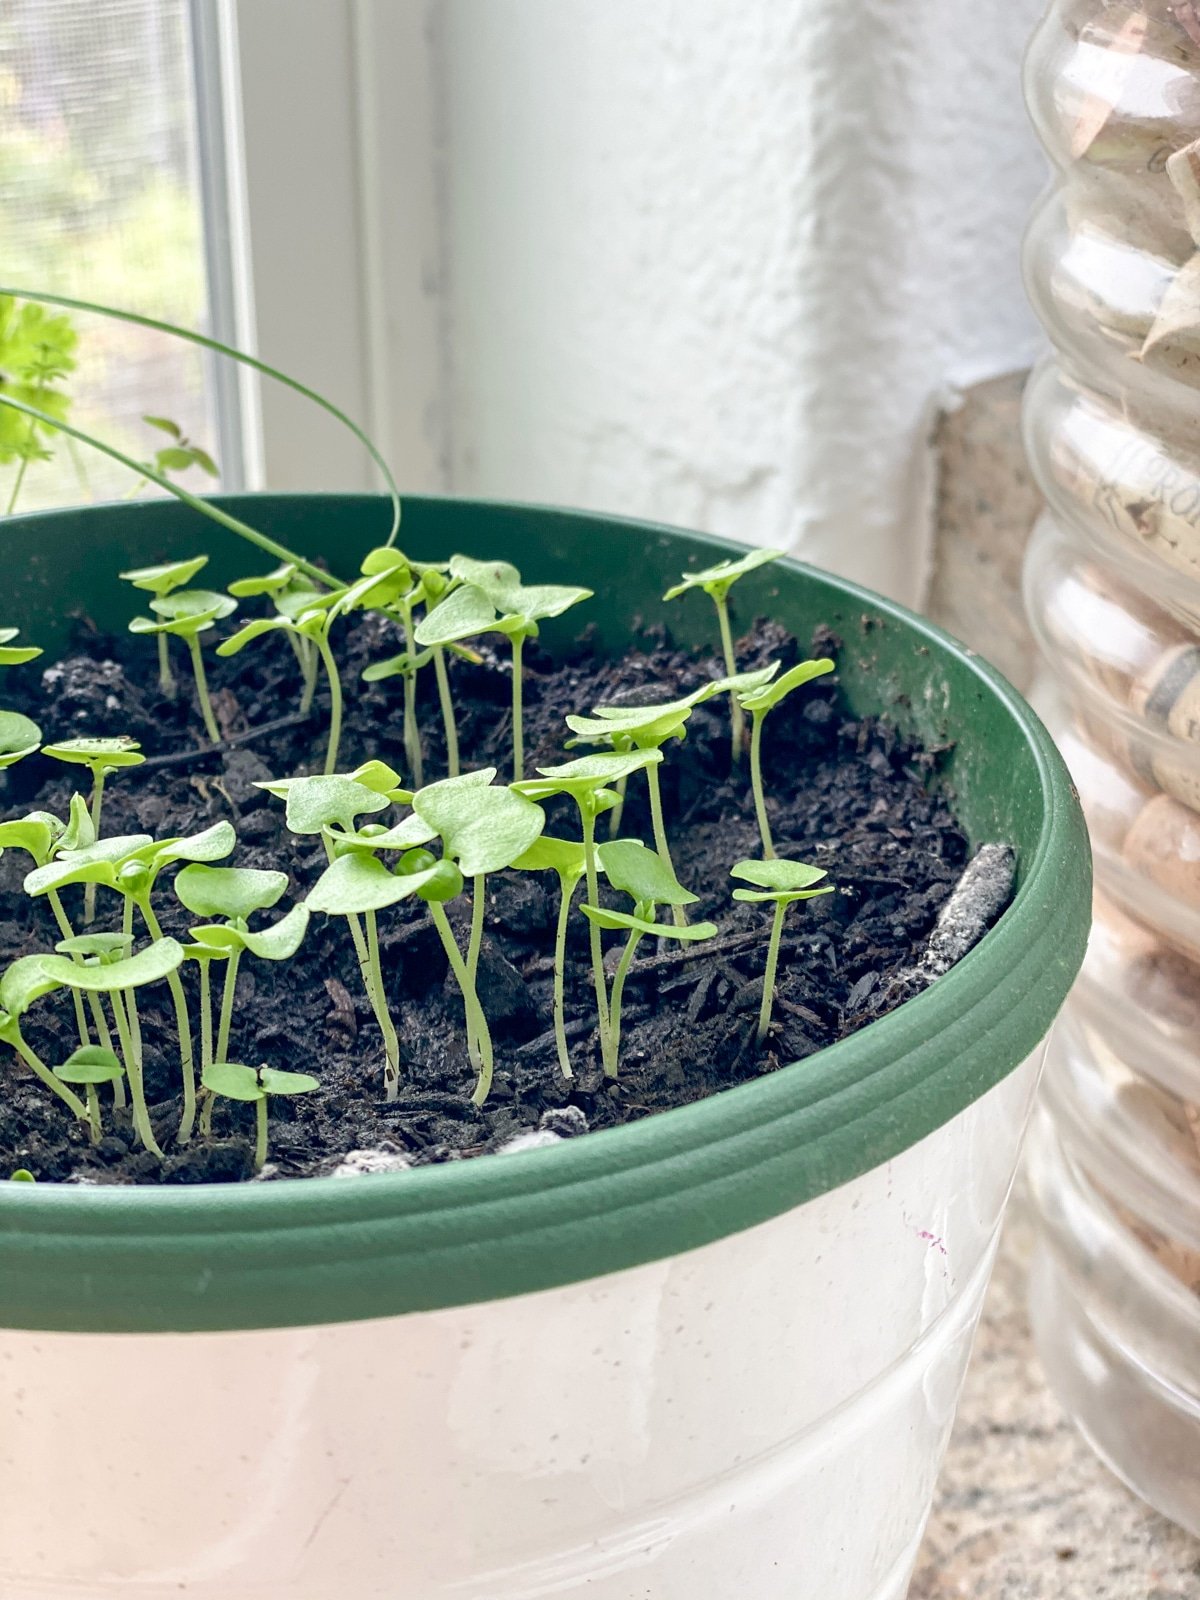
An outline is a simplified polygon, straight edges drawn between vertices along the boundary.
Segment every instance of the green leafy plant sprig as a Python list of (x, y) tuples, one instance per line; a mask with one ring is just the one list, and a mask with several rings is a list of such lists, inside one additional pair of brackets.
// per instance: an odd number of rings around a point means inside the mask
[(591, 590), (573, 586), (523, 584), (518, 569), (507, 562), (485, 562), (455, 554), (450, 560), (450, 572), (459, 584), (425, 615), (415, 629), (415, 643), (429, 647), (444, 647), (494, 631), (509, 638), (512, 654), (512, 726), (514, 782), (522, 780), (524, 769), (523, 706), (523, 652), (525, 641), (538, 636), (540, 622), (560, 615), (593, 595)]
[(750, 746), (750, 771), (753, 796), (764, 856), (770, 860), (775, 853), (766, 805), (763, 781), (761, 748), (763, 727), (768, 713), (782, 702), (792, 692), (817, 678), (835, 670), (835, 664), (830, 658), (819, 658), (800, 663), (769, 682), (737, 694), (736, 698), (753, 719)]
[[(77, 333), (69, 316), (49, 314), (43, 305), (18, 300), (10, 293), (0, 291), (0, 391), (18, 405), (0, 412), (0, 466), (18, 463), (5, 509), (8, 516), (15, 512), (29, 463), (50, 459), (51, 453), (44, 441), (67, 416), (71, 399), (61, 383), (74, 370)], [(31, 414), (22, 415), (19, 407), (28, 407)]]
[(199, 706), (207, 734), (213, 745), (221, 742), (221, 736), (212, 705), (200, 641), (201, 636), (236, 610), (237, 602), (233, 597), (216, 591), (181, 589), (153, 597), (149, 604), (154, 617), (137, 616), (128, 625), (133, 634), (177, 637), (183, 641), (189, 653)]
[(61, 1064), (53, 1069), (54, 1076), (60, 1081), (76, 1087), (84, 1086), (91, 1142), (99, 1145), (103, 1134), (98, 1086), (109, 1083), (114, 1089), (124, 1081), (124, 1068), (119, 1058), (111, 1048), (89, 1045), (78, 1048)]
[(828, 874), (822, 869), (790, 859), (773, 857), (762, 861), (750, 859), (740, 861), (731, 868), (730, 875), (753, 887), (733, 889), (733, 898), (739, 902), (773, 904), (774, 910), (768, 945), (763, 991), (756, 1036), (758, 1045), (764, 1044), (769, 1031), (784, 919), (788, 908), (793, 903), (833, 892), (833, 886), (820, 884)]
[[(127, 736), (96, 737), (81, 736), (60, 741), (44, 747), (44, 755), (69, 765), (83, 765), (89, 770), (92, 782), (89, 809), (91, 829), (90, 844), (100, 837), (103, 801), (107, 777), (115, 772), (140, 765), (145, 761), (139, 742)], [(85, 892), (84, 922), (91, 923), (95, 913), (95, 884), (89, 883)], [(73, 844), (65, 844), (64, 848), (71, 849)]]
[[(252, 931), (248, 921), (255, 913), (273, 908), (288, 889), (288, 875), (280, 871), (214, 866), (199, 862), (186, 865), (176, 876), (173, 887), (176, 897), (189, 912), (211, 920), (189, 929), (193, 945), (184, 947), (185, 956), (196, 960), (199, 970), (201, 1038), (201, 1082), (213, 1063), (227, 1063), (239, 965), (244, 952), (272, 962), (292, 958), (302, 943), (310, 915), (304, 903), (295, 905), (271, 927)], [(211, 967), (215, 960), (224, 960), (225, 973), (218, 1027), (214, 1048)], [(201, 1131), (207, 1135), (211, 1126), (211, 1099), (202, 1112)]]
[[(326, 588), (317, 588), (311, 580), (300, 572), (295, 563), (288, 560), (265, 575), (237, 580), (228, 584), (228, 592), (238, 600), (265, 596), (272, 602), (276, 615), (295, 623), (304, 612), (322, 608), (332, 596)], [(282, 632), (294, 654), (301, 672), (302, 687), (299, 708), (302, 715), (310, 711), (315, 694), (321, 658), (312, 640), (297, 628), (283, 628)]]
[[(161, 599), (186, 586), (207, 564), (209, 558), (205, 554), (197, 557), (128, 570), (119, 574), (120, 578), (139, 590)], [(170, 662), (167, 630), (160, 630), (157, 636), (159, 667), (159, 685), (164, 695), (173, 696), (177, 686)]]
[(207, 1066), (203, 1076), (203, 1085), (210, 1095), (255, 1104), (256, 1134), (253, 1160), (255, 1171), (262, 1172), (268, 1157), (268, 1101), (274, 1097), (291, 1097), (316, 1091), (321, 1085), (312, 1075), (275, 1069), (265, 1065), (255, 1068), (239, 1063), (222, 1060)]
[(33, 754), (40, 748), (41, 730), (36, 723), (22, 714), (10, 711), (0, 711), (0, 771)]
[[(738, 672), (729, 613), (729, 591), (740, 578), (764, 565), (781, 557), (784, 552), (775, 549), (755, 548), (740, 558), (727, 560), (694, 573), (685, 573), (679, 582), (665, 592), (663, 601), (671, 601), (697, 589), (711, 597), (717, 612), (722, 652), (727, 674), (732, 677)], [(744, 722), (741, 707), (735, 697), (731, 705), (732, 737), (732, 754), (735, 764), (740, 758), (745, 745)]]

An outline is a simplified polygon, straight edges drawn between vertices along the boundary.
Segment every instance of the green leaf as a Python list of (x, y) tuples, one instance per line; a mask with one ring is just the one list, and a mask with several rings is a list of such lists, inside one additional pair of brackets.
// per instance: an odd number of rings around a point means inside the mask
[(162, 597), (185, 585), (203, 569), (209, 559), (206, 554), (194, 558), (135, 569), (119, 573), (122, 579), (131, 583), (134, 587)]
[(678, 700), (660, 706), (598, 709), (589, 717), (570, 713), (565, 719), (568, 726), (580, 739), (594, 743), (632, 740), (641, 748), (656, 747), (672, 737), (682, 737), (686, 722), (693, 708), (692, 701)]
[(0, 628), (0, 666), (10, 666), (23, 664), (42, 655), (43, 651), (40, 647), (14, 646), (11, 641), (18, 637), (19, 629), (12, 627)]
[[(502, 561), (480, 561), (456, 554), (450, 561), (450, 572), (465, 585), (479, 589), (501, 617), (516, 617), (528, 624), (560, 615), (575, 604), (592, 597), (593, 591), (580, 587), (557, 585), (524, 585), (517, 567)], [(440, 642), (432, 640), (422, 640), (418, 631), (418, 642)]]
[(699, 897), (683, 887), (666, 861), (656, 852), (637, 840), (616, 839), (599, 846), (597, 853), (601, 868), (614, 888), (629, 895), (635, 901), (680, 906), (695, 903)]
[(549, 870), (557, 873), (561, 879), (569, 883), (577, 881), (583, 876), (586, 868), (585, 850), (581, 842), (565, 840), (543, 834), (524, 853), (511, 863), (513, 869), (533, 871)]
[(21, 714), (9, 711), (0, 711), (0, 770), (12, 765), (38, 750), (42, 731), (34, 722)]
[(231, 822), (221, 820), (196, 834), (164, 841), (155, 849), (150, 865), (155, 873), (171, 863), (179, 861), (204, 863), (224, 859), (236, 846), (236, 834)]
[(43, 753), (48, 757), (68, 763), (85, 765), (94, 771), (109, 772), (142, 764), (146, 758), (140, 752), (139, 742), (127, 736), (109, 737), (81, 737), (64, 740), (44, 747)]
[(308, 895), (305, 903), (310, 911), (334, 915), (352, 915), (385, 909), (418, 892), (433, 879), (436, 868), (404, 876), (393, 874), (376, 856), (354, 850), (338, 858), (327, 868)]
[(432, 660), (434, 650), (428, 649), (411, 655), (407, 652), (370, 664), (361, 674), (362, 681), (371, 683), (383, 681), (396, 676), (410, 677), (423, 668)]
[[(182, 963), (183, 947), (173, 937), (156, 941), (130, 956), (98, 966), (80, 966), (65, 956), (49, 955), (36, 958), (41, 962), (45, 975), (64, 987), (99, 992), (138, 987), (162, 980)], [(0, 991), (0, 1006), (4, 998)]]
[(401, 789), (401, 775), (381, 760), (369, 760), (347, 775), (352, 780), (403, 804), (411, 804), (411, 792)]
[(415, 631), (416, 642), (423, 647), (443, 646), (458, 640), (495, 630), (500, 619), (491, 601), (481, 588), (471, 583), (464, 583), (443, 599), (418, 622)]
[(765, 564), (781, 557), (785, 552), (774, 549), (759, 548), (749, 551), (746, 556), (721, 562), (697, 572), (684, 574), (680, 582), (668, 590), (663, 597), (664, 601), (669, 601), (699, 587), (715, 599), (724, 599), (733, 583), (741, 577)]
[(303, 778), (291, 782), (286, 792), (286, 823), (291, 832), (302, 834), (320, 834), (325, 827), (339, 826), (347, 832), (354, 831), (356, 819), (361, 815), (375, 814), (387, 808), (389, 801), (388, 796), (352, 778), (335, 774)]
[(654, 937), (672, 939), (684, 942), (694, 942), (709, 939), (717, 935), (719, 930), (715, 924), (706, 922), (677, 926), (671, 922), (654, 922), (635, 915), (626, 914), (585, 904), (580, 908), (590, 920), (603, 929), (633, 931)]
[(96, 1085), (119, 1081), (124, 1075), (124, 1068), (118, 1057), (110, 1050), (94, 1045), (76, 1049), (65, 1062), (53, 1069), (54, 1075), (66, 1083), (78, 1085)]
[(262, 1087), (268, 1095), (288, 1096), (313, 1092), (320, 1088), (320, 1082), (313, 1076), (264, 1066), (259, 1069), (259, 1078)]
[(748, 692), (761, 687), (771, 681), (779, 670), (780, 663), (776, 661), (762, 668), (720, 677), (695, 692), (696, 701), (704, 701), (722, 693), (731, 692)]
[(23, 819), (0, 823), (0, 849), (15, 848), (24, 850), (32, 857), (36, 866), (44, 865), (50, 856), (57, 837), (47, 822), (27, 817)]
[(160, 620), (136, 616), (129, 624), (129, 630), (136, 634), (154, 634), (165, 633), (184, 638), (195, 637), (211, 628), (215, 621), (230, 616), (237, 607), (237, 601), (232, 596), (204, 590), (184, 590), (155, 597), (150, 603), (151, 609)]
[(259, 1080), (259, 1076), (255, 1069), (240, 1063), (226, 1062), (216, 1062), (204, 1067), (202, 1074), (202, 1085), (212, 1093), (226, 1098), (252, 1103), (265, 1099), (268, 1093)]
[(236, 580), (228, 585), (228, 592), (238, 598), (249, 598), (266, 594), (272, 596), (282, 593), (297, 575), (298, 570), (294, 563), (284, 562), (265, 575)]
[(835, 670), (835, 664), (830, 658), (820, 658), (800, 663), (781, 676), (751, 691), (738, 693), (738, 698), (744, 709), (757, 713), (764, 714), (774, 707), (794, 690), (819, 677)]
[(294, 956), (303, 940), (310, 918), (309, 907), (302, 903), (294, 906), (280, 919), (269, 927), (258, 930), (239, 930), (244, 948), (258, 958), (273, 961), (287, 960)]
[(451, 575), (462, 584), (474, 586), (481, 590), (498, 608), (502, 608), (502, 596), (521, 586), (520, 571), (510, 563), (502, 561), (483, 561), (455, 553), (450, 559), (449, 568)]
[(556, 585), (532, 585), (521, 587), (508, 595), (507, 611), (518, 615), (528, 622), (535, 622), (559, 616), (573, 606), (593, 597), (595, 591), (580, 587)]
[(96, 842), (96, 831), (85, 796), (73, 792), (70, 803), (68, 822), (58, 843), (60, 851), (72, 851), (88, 848)]
[(738, 901), (756, 903), (778, 900), (790, 901), (809, 898), (832, 891), (833, 885), (813, 888), (828, 876), (826, 871), (805, 863), (784, 858), (775, 858), (767, 860), (743, 859), (730, 868), (730, 876), (754, 885), (754, 889), (734, 889), (733, 898)]
[(275, 607), (281, 616), (294, 622), (308, 632), (313, 625), (325, 626), (324, 615), (337, 602), (344, 590), (340, 586), (331, 590), (318, 590), (307, 584), (299, 584), (280, 591), (274, 598)]
[(26, 893), (35, 896), (72, 884), (92, 882), (116, 887), (119, 867), (132, 859), (138, 859), (138, 852), (156, 845), (148, 835), (110, 836), (80, 850), (60, 852), (57, 859), (25, 876), (23, 887)]
[(0, 979), (0, 1010), (11, 1018), (20, 1018), (37, 999), (61, 987), (61, 981), (46, 969), (46, 962), (54, 958), (41, 954), (35, 954), (19, 958), (10, 964)]
[(55, 946), (56, 952), (68, 955), (74, 954), (86, 957), (95, 957), (101, 960), (120, 954), (127, 955), (132, 947), (132, 936), (117, 932), (102, 932), (74, 936), (59, 941)]
[(267, 618), (256, 618), (246, 624), (216, 647), (216, 654), (223, 657), (230, 657), (239, 653), (247, 645), (263, 635), (273, 632), (284, 631), (295, 632), (296, 628), (293, 622), (282, 616), (275, 616)]
[(187, 909), (197, 915), (209, 918), (218, 917), (245, 921), (255, 912), (273, 907), (287, 890), (288, 874), (279, 871), (211, 866), (197, 863), (186, 867), (175, 877), (174, 888), (177, 897)]
[[(150, 426), (166, 433), (177, 440), (183, 439), (183, 434), (178, 424), (168, 418), (149, 414), (144, 414), (142, 418), (143, 422)], [(120, 574), (124, 578), (130, 578), (130, 573)]]
[(490, 784), (496, 769), (488, 769), (437, 782), (417, 792), (413, 801), (414, 811), (442, 838), (447, 854), (455, 859), (464, 875), (469, 877), (501, 870), (508, 866), (533, 844), (544, 828), (545, 816), (541, 808), (511, 789)]
[(325, 835), (339, 845), (351, 845), (356, 848), (374, 851), (383, 850), (405, 850), (427, 843), (437, 836), (437, 830), (422, 818), (414, 813), (390, 828), (379, 828), (379, 832), (372, 832), (369, 827), (349, 833), (330, 828), (323, 829)]
[(561, 764), (537, 768), (540, 777), (521, 781), (511, 786), (516, 792), (534, 798), (544, 798), (557, 793), (567, 793), (577, 797), (592, 793), (661, 761), (662, 753), (656, 749), (621, 753), (599, 753), (586, 756)]

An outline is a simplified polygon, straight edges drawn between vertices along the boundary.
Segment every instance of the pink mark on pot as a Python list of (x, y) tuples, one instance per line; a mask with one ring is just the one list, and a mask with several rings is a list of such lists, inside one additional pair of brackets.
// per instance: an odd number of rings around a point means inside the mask
[(948, 1252), (943, 1240), (940, 1236), (926, 1229), (917, 1230), (917, 1236), (935, 1247), (943, 1257), (948, 1257)]

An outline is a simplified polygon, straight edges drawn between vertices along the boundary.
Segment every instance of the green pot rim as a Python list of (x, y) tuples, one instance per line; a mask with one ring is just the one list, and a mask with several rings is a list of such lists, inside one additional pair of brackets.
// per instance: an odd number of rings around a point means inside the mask
[[(988, 719), (1011, 723), (1029, 760), (1013, 781), (1037, 786), (1042, 822), (1009, 910), (974, 950), (931, 988), (879, 1021), (805, 1061), (699, 1102), (546, 1149), (351, 1180), (310, 1179), (251, 1185), (163, 1189), (0, 1184), (0, 1326), (83, 1332), (201, 1331), (322, 1324), (479, 1302), (542, 1290), (676, 1255), (758, 1224), (842, 1185), (904, 1151), (958, 1114), (1013, 1070), (1044, 1038), (1082, 961), (1090, 912), (1090, 856), (1080, 806), (1061, 758), (1030, 707), (997, 672), (932, 624), (880, 596), (787, 559), (775, 566), (776, 582), (817, 585), (858, 610), (900, 626), (914, 646), (968, 673)], [(509, 515), (584, 538), (602, 528), (653, 541), (677, 540), (707, 563), (741, 547), (725, 540), (641, 522), (540, 508), (430, 499), (415, 503), (430, 515)], [(221, 504), (348, 508), (379, 505), (376, 497), (236, 496)], [(14, 518), (35, 532), (54, 517), (113, 514), (115, 507)], [(169, 516), (175, 507), (119, 507), (122, 517)]]

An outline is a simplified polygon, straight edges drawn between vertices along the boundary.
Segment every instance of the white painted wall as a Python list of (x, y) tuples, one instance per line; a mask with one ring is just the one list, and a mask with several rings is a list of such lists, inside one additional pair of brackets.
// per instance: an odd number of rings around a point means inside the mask
[(1043, 172), (1021, 108), (1017, 66), (1043, 0), (444, 0), (433, 7), (441, 98), (444, 296), (449, 476), (454, 491), (548, 500), (646, 515), (781, 545), (912, 602), (921, 596), (928, 553), (931, 415), (949, 384), (1013, 368), (1028, 358), (1037, 337), (1018, 282), (1018, 238)]

